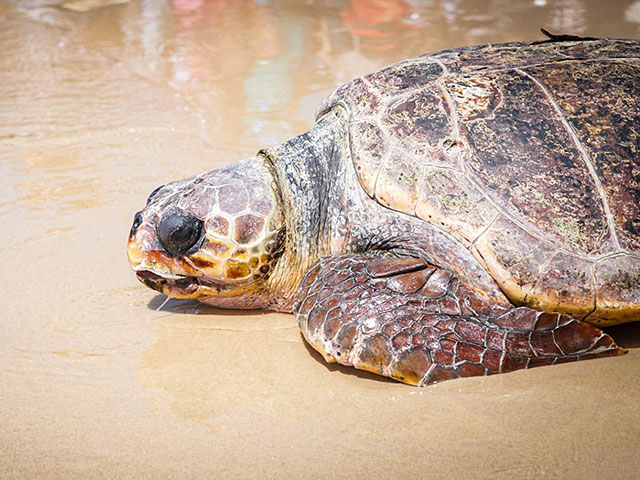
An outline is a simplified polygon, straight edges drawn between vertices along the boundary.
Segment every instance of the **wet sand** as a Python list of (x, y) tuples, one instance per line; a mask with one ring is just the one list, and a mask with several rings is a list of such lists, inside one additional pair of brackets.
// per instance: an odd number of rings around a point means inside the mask
[(455, 380), (419, 390), (354, 370), (327, 365), (305, 345), (290, 314), (222, 311), (190, 301), (167, 300), (138, 283), (126, 262), (125, 245), (133, 215), (156, 185), (232, 162), (309, 129), (322, 98), (340, 83), (408, 56), (465, 44), (539, 38), (540, 25), (556, 32), (619, 37), (640, 37), (640, 2), (535, 1), (385, 2), (340, 1), (272, 2), (175, 0), (171, 2), (88, 0), (18, 2), (0, 1), (0, 243), (3, 247), (3, 304), (0, 315), (0, 478), (637, 478), (640, 467), (640, 325), (629, 324), (610, 331), (629, 352), (626, 356), (541, 368), (492, 377)]

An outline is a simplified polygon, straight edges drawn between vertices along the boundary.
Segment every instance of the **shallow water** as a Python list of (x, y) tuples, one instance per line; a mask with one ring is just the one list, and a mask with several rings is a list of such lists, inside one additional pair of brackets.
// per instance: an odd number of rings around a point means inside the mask
[(434, 1), (400, 0), (217, 1), (89, 0), (15, 2), (0, 0), (0, 243), (3, 247), (3, 304), (0, 321), (0, 478), (261, 477), (345, 478), (350, 476), (439, 478), (462, 475), (478, 478), (631, 478), (638, 474), (640, 439), (640, 332), (636, 324), (611, 330), (618, 341), (631, 349), (625, 356), (483, 378), (457, 380), (418, 390), (363, 373), (327, 365), (303, 343), (292, 315), (257, 312), (224, 312), (189, 301), (166, 300), (138, 283), (126, 263), (125, 242), (133, 215), (156, 185), (232, 162), (309, 129), (322, 98), (343, 81), (409, 56), (458, 45), (541, 38), (538, 29), (595, 36), (640, 37), (640, 2), (463, 0)]

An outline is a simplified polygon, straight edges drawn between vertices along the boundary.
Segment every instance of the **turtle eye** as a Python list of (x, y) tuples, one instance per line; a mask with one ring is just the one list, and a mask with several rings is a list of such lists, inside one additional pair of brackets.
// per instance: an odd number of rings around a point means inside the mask
[(165, 213), (159, 221), (156, 229), (159, 241), (165, 249), (171, 256), (176, 257), (182, 256), (200, 244), (204, 238), (203, 233), (203, 221), (191, 215), (174, 210)]
[(154, 189), (151, 193), (147, 199), (146, 204), (147, 206), (151, 202), (156, 195), (165, 185), (160, 185), (160, 186)]

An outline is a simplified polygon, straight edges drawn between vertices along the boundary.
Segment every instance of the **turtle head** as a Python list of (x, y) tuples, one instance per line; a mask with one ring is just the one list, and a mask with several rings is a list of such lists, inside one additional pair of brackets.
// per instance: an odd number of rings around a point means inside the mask
[(267, 306), (271, 296), (270, 275), (284, 249), (285, 231), (283, 214), (276, 185), (263, 157), (254, 157), (220, 169), (204, 173), (195, 177), (161, 186), (151, 193), (144, 208), (136, 214), (129, 237), (127, 251), (129, 261), (139, 280), (147, 286), (174, 298), (192, 298), (221, 307), (238, 308), (257, 308)]

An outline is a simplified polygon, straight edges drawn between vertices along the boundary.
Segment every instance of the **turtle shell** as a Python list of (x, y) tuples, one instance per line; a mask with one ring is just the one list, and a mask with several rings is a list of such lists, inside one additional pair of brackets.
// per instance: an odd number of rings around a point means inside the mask
[(391, 209), (414, 215), (451, 233), (478, 259), (512, 301), (542, 310), (564, 311), (600, 325), (640, 319), (640, 41), (604, 40), (533, 44), (514, 43), (452, 49), (407, 60), (343, 85), (326, 100), (320, 114), (340, 104), (348, 113), (351, 155), (357, 176), (368, 195)]

